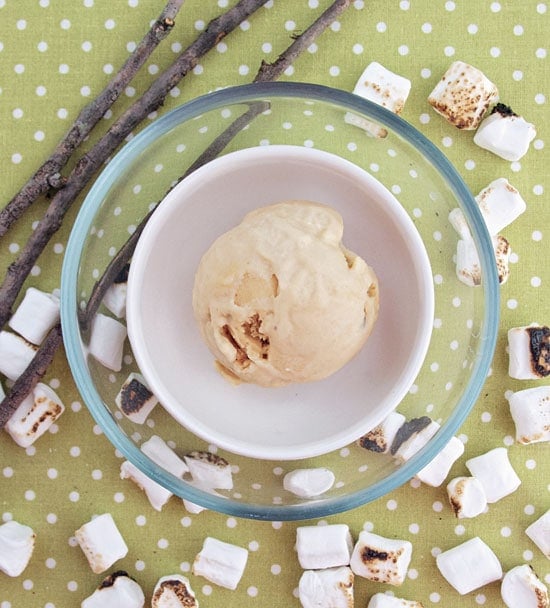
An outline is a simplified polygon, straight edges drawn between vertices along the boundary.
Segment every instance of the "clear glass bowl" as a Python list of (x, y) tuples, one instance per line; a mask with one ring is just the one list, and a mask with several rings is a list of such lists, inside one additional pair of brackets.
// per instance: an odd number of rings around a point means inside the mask
[[(366, 504), (405, 483), (438, 454), (465, 421), (482, 388), (494, 353), (499, 317), (499, 286), (492, 244), (476, 202), (454, 168), (434, 145), (400, 117), (351, 93), (316, 85), (284, 82), (255, 84), (220, 90), (194, 100), (162, 116), (127, 143), (111, 161), (93, 185), (77, 217), (67, 247), (63, 269), (61, 315), (67, 357), (78, 388), (87, 407), (111, 443), (141, 471), (182, 498), (214, 510), (236, 516), (278, 521), (322, 517)], [(174, 421), (159, 403), (144, 424), (134, 424), (119, 411), (114, 399), (130, 373), (139, 371), (129, 343), (126, 339), (122, 371), (113, 373), (88, 355), (89, 323), (82, 319), (95, 285), (118, 251), (155, 206), (184, 175), (195, 167), (202, 154), (230, 128), (234, 130), (214, 156), (260, 145), (283, 144), (316, 148), (338, 155), (370, 173), (397, 197), (421, 236), (429, 256), (434, 279), (435, 301), (434, 325), (425, 362), (411, 389), (396, 409), (409, 419), (427, 416), (441, 425), (435, 436), (406, 463), (367, 450), (356, 444), (306, 460), (272, 461), (244, 457), (210, 446)], [(181, 456), (193, 450), (215, 451), (232, 465), (234, 489), (209, 491), (198, 488), (158, 466), (138, 448), (152, 435), (161, 436)], [(455, 258), (458, 235), (448, 220), (449, 212), (458, 207), (463, 212), (479, 256), (482, 278), (481, 286), (471, 287), (457, 280)], [(283, 477), (289, 470), (324, 466), (334, 472), (337, 481), (330, 491), (312, 499), (300, 498), (283, 489)], [(358, 119), (383, 130), (384, 137), (373, 137), (356, 125)]]

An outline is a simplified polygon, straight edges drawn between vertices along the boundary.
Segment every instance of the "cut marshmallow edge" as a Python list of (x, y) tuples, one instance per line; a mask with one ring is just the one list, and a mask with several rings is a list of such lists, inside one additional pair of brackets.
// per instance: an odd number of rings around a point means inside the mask
[(550, 386), (540, 386), (522, 390), (507, 395), (510, 411), (515, 427), (515, 438), (518, 443), (524, 445), (550, 441), (550, 425), (548, 421), (550, 420)]
[(550, 508), (544, 514), (534, 521), (526, 528), (525, 533), (547, 558), (550, 559)]
[(550, 606), (547, 587), (539, 578), (532, 567), (526, 563), (515, 567), (505, 573), (501, 583), (501, 597), (505, 604), (509, 608), (541, 608)]
[(471, 475), (478, 479), (482, 486), (489, 504), (497, 502), (515, 491), (521, 484), (521, 480), (515, 471), (510, 462), (507, 449), (503, 447), (497, 447), (485, 453), (467, 460), (465, 464)]
[(21, 302), (11, 317), (8, 322), (9, 327), (29, 342), (35, 345), (40, 345), (43, 341), (51, 329), (58, 323), (60, 316), (60, 301), (58, 296), (54, 293), (48, 293), (33, 287), (29, 287), (26, 291), (24, 296)]
[(11, 577), (17, 577), (23, 573), (29, 563), (34, 550), (36, 535), (32, 528), (15, 520), (11, 520), (0, 525), (0, 571)]
[(122, 369), (122, 365), (124, 345), (127, 335), (127, 331), (126, 326), (119, 321), (109, 316), (102, 313), (97, 313), (93, 319), (91, 327), (91, 334), (88, 349), (89, 354), (101, 364), (111, 370), (117, 372)]
[(314, 570), (345, 566), (349, 566), (353, 547), (353, 541), (348, 524), (330, 524), (326, 525), (300, 526), (296, 529), (296, 542), (295, 547), (300, 566), (305, 570)]
[(128, 548), (111, 514), (105, 513), (95, 517), (75, 531), (75, 537), (87, 560), (93, 572), (99, 574), (104, 572), (108, 569), (117, 561), (126, 556), (128, 552)]
[(298, 585), (298, 597), (303, 608), (309, 608), (329, 606), (332, 608), (348, 608), (354, 606), (354, 575), (351, 569), (347, 566), (317, 570), (305, 570), (300, 577)]
[(509, 329), (507, 333), (509, 362), (508, 373), (511, 378), (522, 380), (534, 380), (545, 378), (550, 375), (550, 327), (534, 323), (527, 326), (515, 327)]
[(330, 470), (322, 466), (317, 468), (306, 468), (293, 470), (286, 473), (283, 479), (283, 486), (285, 490), (301, 498), (312, 498), (320, 496), (332, 488), (335, 481), (335, 474)]
[(236, 589), (244, 573), (248, 558), (248, 550), (239, 546), (216, 539), (208, 536), (204, 541), (201, 551), (196, 556), (192, 566), (192, 574), (200, 576), (219, 586), (232, 590)]
[(423, 604), (419, 601), (409, 600), (384, 593), (375, 593), (370, 599), (367, 608), (423, 608)]

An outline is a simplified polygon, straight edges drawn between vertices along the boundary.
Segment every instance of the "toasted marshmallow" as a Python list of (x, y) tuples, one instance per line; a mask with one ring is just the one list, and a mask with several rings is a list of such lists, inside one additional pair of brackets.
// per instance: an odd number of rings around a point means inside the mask
[(527, 535), (537, 546), (548, 559), (550, 559), (550, 509), (535, 521), (529, 525), (525, 531)]
[(509, 375), (513, 378), (523, 380), (544, 378), (550, 375), (550, 327), (533, 324), (528, 326), (511, 328), (508, 332)]
[(348, 566), (319, 570), (307, 570), (303, 572), (299, 582), (298, 589), (299, 599), (303, 608), (353, 608), (354, 604), (354, 574)]
[(121, 370), (122, 364), (124, 342), (127, 335), (126, 327), (121, 323), (115, 319), (99, 312), (94, 318), (92, 322), (91, 335), (89, 346), (89, 352), (96, 360), (109, 369), (117, 372)]
[(465, 464), (471, 474), (479, 480), (483, 486), (488, 503), (494, 503), (515, 491), (521, 483), (520, 479), (513, 468), (509, 460), (507, 448), (499, 447), (491, 450), (479, 456), (467, 460)]
[(160, 512), (164, 506), (172, 496), (172, 492), (165, 488), (142, 472), (133, 464), (129, 461), (123, 461), (120, 468), (120, 475), (121, 479), (131, 479), (140, 489), (144, 491), (151, 505), (155, 510)]
[(187, 578), (179, 574), (172, 574), (160, 578), (155, 585), (151, 602), (152, 608), (199, 608), (199, 604)]
[(461, 61), (455, 61), (450, 66), (430, 94), (428, 98), (429, 104), (441, 115), (457, 128), (467, 130), (475, 130), (479, 124), (490, 104), (498, 100), (498, 91), (496, 86), (478, 69)]
[(193, 481), (207, 488), (216, 489), (224, 489), (229, 490), (233, 488), (233, 484), (231, 467), (227, 460), (215, 454), (205, 451), (192, 451), (184, 456), (185, 461), (192, 477)]
[(371, 451), (385, 454), (389, 453), (398, 431), (406, 421), (405, 415), (393, 410), (380, 424), (364, 435), (358, 441), (359, 445), (364, 448)]
[(527, 444), (550, 441), (550, 386), (540, 386), (532, 388), (518, 391), (509, 395), (508, 400), (510, 408), (510, 412), (515, 425), (516, 433), (516, 442), (523, 444)]
[(399, 446), (394, 452), (393, 445), (392, 450), (394, 457), (403, 462), (407, 461), (423, 448), (436, 433), (439, 429), (440, 425), (431, 419), (427, 425), (418, 430), (414, 430)]
[(128, 548), (110, 513), (105, 513), (94, 518), (75, 531), (75, 537), (86, 557), (93, 572), (97, 574), (101, 573), (107, 570), (118, 560), (126, 556), (128, 552)]
[(525, 212), (527, 205), (517, 189), (509, 183), (506, 178), (499, 178), (494, 180), (479, 192), (475, 199), (479, 207), (488, 230), (492, 236), (496, 236), (522, 214)]
[(141, 451), (147, 455), (157, 464), (177, 477), (181, 477), (189, 471), (187, 464), (171, 449), (163, 439), (158, 436), (153, 435), (141, 445)]
[(232, 590), (236, 589), (245, 569), (248, 557), (248, 551), (244, 548), (209, 537), (204, 540), (202, 550), (197, 554), (192, 567), (193, 575), (202, 576), (211, 582), (218, 585)]
[(367, 608), (423, 608), (423, 604), (419, 602), (407, 600), (383, 593), (375, 593), (370, 599)]
[[(457, 242), (456, 265), (456, 272), (458, 279), (467, 285), (472, 286), (480, 285), (482, 281), (482, 277), (481, 266), (477, 250), (473, 240), (465, 240), (461, 239)], [(510, 272), (509, 265), (511, 250), (509, 243), (501, 234), (495, 237), (492, 237), (492, 241), (499, 283), (504, 284), (508, 280)]]
[(145, 604), (145, 598), (141, 587), (136, 581), (129, 577), (127, 573), (123, 571), (118, 571), (106, 577), (92, 595), (82, 601), (81, 608), (143, 608)]
[(508, 608), (546, 608), (550, 605), (547, 587), (542, 582), (537, 576), (533, 569), (530, 565), (524, 564), (515, 567), (508, 571), (504, 576), (501, 585), (501, 597)]
[(462, 239), (468, 241), (472, 239), (471, 232), (467, 221), (462, 210), (459, 208), (455, 208), (451, 210), (448, 216), (449, 221), (460, 237)]
[(54, 295), (39, 290), (33, 287), (27, 289), (23, 299), (10, 319), (8, 324), (12, 329), (23, 337), (29, 342), (36, 345), (40, 345), (48, 333), (59, 320), (60, 312), (60, 305), (59, 298)]
[(450, 504), (455, 514), (459, 519), (476, 517), (487, 509), (487, 499), (481, 482), (475, 477), (460, 476), (452, 479), (447, 485), (447, 492)]
[(516, 114), (506, 105), (498, 103), (493, 109), (490, 115), (481, 122), (473, 139), (474, 143), (508, 161), (518, 161), (527, 153), (530, 144), (536, 136), (536, 130), (533, 124), (528, 122), (522, 117)]
[(65, 408), (57, 394), (48, 385), (38, 382), (33, 390), (21, 403), (5, 425), (5, 429), (17, 444), (25, 448), (31, 445), (49, 429), (54, 422), (58, 420)]
[(298, 560), (303, 569), (322, 569), (349, 565), (353, 545), (353, 541), (348, 524), (332, 524), (330, 525), (321, 525), (301, 526), (296, 529), (296, 548)]
[(412, 545), (410, 541), (386, 538), (364, 530), (359, 535), (358, 539), (354, 546), (350, 562), (350, 566), (354, 574), (375, 582), (385, 583), (396, 586), (401, 585), (405, 579), (412, 555)]
[(148, 387), (146, 382), (141, 374), (132, 372), (125, 381), (115, 399), (116, 404), (125, 416), (137, 424), (144, 424), (147, 418), (153, 409), (157, 405), (158, 400)]
[(330, 470), (323, 467), (318, 468), (296, 469), (287, 473), (283, 479), (283, 485), (284, 489), (302, 498), (310, 498), (318, 496), (329, 490), (333, 486), (335, 479), (334, 473)]
[(31, 558), (34, 548), (36, 536), (33, 529), (14, 520), (12, 520), (0, 525), (0, 570), (10, 577), (17, 577), (25, 570)]
[(14, 333), (3, 330), (0, 333), (0, 373), (4, 374), (10, 380), (15, 381), (25, 370), (31, 362), (35, 355), (37, 348), (22, 337)]
[(416, 477), (425, 484), (434, 487), (439, 487), (446, 479), (454, 462), (464, 453), (464, 444), (457, 437), (453, 437), (446, 445), (436, 456), (432, 461), (416, 474)]

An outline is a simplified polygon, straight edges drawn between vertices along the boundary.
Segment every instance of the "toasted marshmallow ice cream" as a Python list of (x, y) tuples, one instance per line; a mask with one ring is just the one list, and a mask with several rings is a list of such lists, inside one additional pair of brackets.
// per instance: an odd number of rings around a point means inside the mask
[(378, 314), (378, 284), (376, 275), (363, 259), (345, 248), (342, 243), (343, 221), (339, 213), (327, 206), (312, 202), (292, 200), (256, 209), (248, 214), (239, 225), (219, 237), (204, 255), (197, 270), (193, 292), (193, 308), (203, 338), (216, 359), (217, 367), (222, 374), (236, 383), (245, 382), (271, 387), (322, 379), (334, 373), (354, 357), (368, 338)]

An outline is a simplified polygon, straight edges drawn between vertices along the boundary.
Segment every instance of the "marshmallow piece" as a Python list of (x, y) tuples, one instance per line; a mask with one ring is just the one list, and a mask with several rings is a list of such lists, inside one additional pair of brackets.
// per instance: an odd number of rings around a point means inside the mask
[(550, 559), (550, 509), (535, 521), (530, 524), (525, 531), (527, 535), (537, 546), (548, 559)]
[(398, 431), (406, 421), (405, 415), (393, 410), (380, 424), (364, 435), (358, 441), (359, 445), (364, 448), (371, 451), (385, 454), (389, 453)]
[(171, 449), (163, 439), (158, 436), (153, 435), (141, 445), (141, 451), (151, 458), (157, 464), (175, 476), (180, 478), (189, 471), (187, 464)]
[(36, 353), (37, 348), (22, 337), (14, 333), (3, 330), (0, 333), (0, 373), (4, 374), (8, 379), (14, 381), (23, 373), (34, 357)]
[(513, 568), (504, 575), (501, 585), (501, 597), (508, 608), (546, 608), (550, 605), (547, 588), (537, 576), (530, 565), (524, 564)]
[(447, 484), (447, 493), (451, 507), (455, 514), (459, 519), (466, 518), (472, 518), (477, 516), (485, 511), (487, 507), (487, 499), (482, 484), (477, 478), (473, 477), (460, 476), (453, 479)]
[(302, 568), (306, 570), (322, 569), (349, 565), (353, 544), (349, 526), (345, 524), (331, 524), (329, 525), (321, 525), (301, 526), (296, 529), (296, 548), (298, 560)]
[(437, 567), (445, 579), (459, 594), (464, 595), (494, 581), (501, 579), (503, 574), (501, 565), (497, 557), (487, 544), (477, 536), (436, 556)]
[(11, 416), (4, 428), (19, 446), (26, 448), (33, 444), (37, 439), (43, 435), (62, 414), (65, 408), (58, 396), (50, 387), (42, 383), (37, 383), (31, 394), (26, 397)]
[[(456, 272), (458, 279), (467, 285), (472, 286), (480, 285), (482, 280), (481, 271), (481, 267), (476, 247), (473, 240), (465, 240), (461, 239), (457, 242), (456, 265)], [(511, 251), (509, 243), (502, 235), (498, 235), (491, 238), (495, 257), (495, 262), (497, 266), (498, 279), (500, 284), (504, 284), (508, 280), (510, 272), (509, 267), (509, 262)]]
[(464, 452), (464, 445), (457, 437), (453, 437), (446, 445), (436, 456), (432, 461), (415, 475), (422, 483), (434, 487), (439, 487), (445, 480), (453, 464)]
[(17, 577), (25, 570), (31, 558), (34, 548), (36, 536), (33, 529), (14, 520), (12, 520), (0, 525), (0, 570), (10, 577)]
[(160, 578), (155, 585), (151, 602), (152, 608), (199, 608), (199, 604), (187, 578), (179, 574), (172, 574)]
[(233, 484), (231, 467), (227, 460), (215, 454), (205, 451), (193, 451), (184, 456), (184, 458), (194, 482), (210, 489), (224, 489), (229, 490), (233, 488)]
[(123, 571), (118, 571), (106, 577), (92, 595), (82, 601), (81, 608), (143, 608), (145, 603), (145, 598), (141, 587), (136, 581), (129, 577), (127, 573)]
[(86, 557), (93, 572), (97, 574), (104, 572), (109, 568), (118, 560), (126, 556), (128, 552), (128, 548), (110, 513), (105, 513), (94, 518), (75, 531), (75, 537)]
[(366, 608), (423, 608), (423, 604), (419, 602), (407, 600), (383, 593), (377, 593), (372, 596)]
[(127, 333), (126, 327), (121, 323), (115, 319), (99, 312), (94, 318), (92, 322), (90, 343), (89, 344), (89, 352), (97, 361), (106, 367), (116, 372), (120, 371), (122, 367), (123, 348)]
[(125, 416), (137, 424), (144, 424), (147, 418), (159, 401), (149, 388), (145, 380), (141, 374), (132, 372), (125, 381), (115, 399), (115, 403)]
[(474, 143), (508, 161), (518, 161), (527, 153), (530, 144), (536, 136), (536, 131), (534, 125), (528, 122), (522, 117), (513, 112), (511, 108), (499, 102), (493, 109), (490, 115), (481, 122), (473, 139)]
[(307, 570), (303, 572), (299, 582), (298, 589), (299, 599), (303, 608), (353, 608), (354, 604), (354, 574), (348, 566), (319, 570)]
[(244, 548), (209, 537), (204, 540), (202, 550), (197, 554), (192, 567), (192, 571), (194, 575), (202, 576), (213, 583), (231, 590), (235, 590), (244, 572), (248, 557), (248, 551)]
[(334, 473), (328, 469), (323, 467), (318, 468), (302, 469), (298, 469), (288, 472), (283, 479), (283, 485), (284, 489), (302, 498), (312, 498), (320, 495), (329, 490), (333, 486), (335, 479)]
[(10, 319), (8, 324), (12, 329), (23, 337), (29, 342), (36, 345), (40, 345), (48, 333), (59, 320), (60, 312), (60, 305), (59, 298), (53, 295), (39, 290), (33, 287), (28, 288), (22, 301)]
[(515, 491), (521, 483), (520, 479), (513, 468), (509, 460), (507, 448), (499, 447), (491, 450), (479, 456), (467, 460), (465, 464), (471, 474), (481, 482), (487, 498), (487, 503), (494, 503)]
[(435, 111), (441, 115), (457, 128), (467, 130), (475, 130), (479, 124), (490, 104), (498, 99), (498, 91), (496, 86), (478, 69), (461, 61), (455, 61), (450, 66), (428, 97), (428, 101)]
[(127, 283), (118, 283), (114, 282), (106, 291), (103, 300), (105, 307), (117, 317), (120, 318), (124, 318), (126, 314), (127, 286)]
[(528, 326), (511, 328), (508, 332), (509, 374), (512, 378), (523, 380), (544, 378), (550, 374), (550, 327), (533, 324)]
[(121, 463), (120, 474), (121, 479), (131, 479), (140, 489), (144, 491), (151, 505), (155, 510), (160, 512), (165, 504), (166, 504), (173, 494), (168, 490), (139, 470), (134, 464), (129, 461), (125, 461)]
[(472, 238), (471, 232), (467, 221), (463, 212), (460, 208), (453, 208), (450, 213), (448, 217), (449, 221), (462, 240), (470, 241)]
[(361, 531), (351, 556), (350, 566), (354, 574), (375, 582), (385, 583), (396, 586), (401, 585), (405, 579), (412, 554), (412, 545), (410, 541), (386, 538), (367, 531)]
[(550, 441), (550, 386), (540, 386), (515, 392), (508, 396), (510, 411), (516, 430), (516, 442), (523, 444), (527, 444)]
[(406, 462), (425, 446), (436, 433), (439, 429), (440, 425), (434, 421), (428, 419), (429, 423), (418, 430), (414, 430), (394, 451), (394, 447), (392, 444), (392, 452), (395, 458), (396, 458), (402, 462)]
[(491, 235), (496, 236), (503, 229), (509, 225), (522, 214), (524, 213), (527, 207), (526, 203), (516, 188), (510, 184), (506, 178), (499, 178), (494, 180), (479, 192), (475, 199), (479, 207), (488, 230)]

